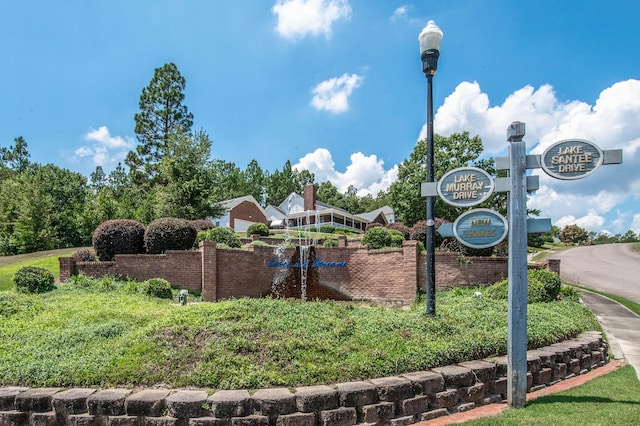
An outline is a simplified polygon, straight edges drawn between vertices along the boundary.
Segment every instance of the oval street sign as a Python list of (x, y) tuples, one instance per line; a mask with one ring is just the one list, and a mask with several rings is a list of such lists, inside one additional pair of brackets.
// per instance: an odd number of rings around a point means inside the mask
[(546, 173), (555, 178), (565, 180), (571, 180), (583, 178), (594, 172), (603, 162), (604, 157), (601, 149), (596, 145), (590, 141), (579, 139), (569, 139), (556, 142), (543, 153), (541, 159), (542, 167)]
[(464, 167), (455, 169), (445, 174), (439, 181), (437, 185), (437, 192), (444, 201), (454, 206), (461, 207), (469, 207), (477, 205), (483, 202), (490, 196), (494, 189), (494, 182), (491, 176), (485, 171), (479, 168), (471, 167)]
[(486, 248), (491, 247), (499, 243), (506, 237), (508, 230), (508, 224), (506, 219), (498, 213), (489, 209), (474, 209), (464, 213), (457, 218), (453, 225), (454, 236), (463, 244), (472, 248)]

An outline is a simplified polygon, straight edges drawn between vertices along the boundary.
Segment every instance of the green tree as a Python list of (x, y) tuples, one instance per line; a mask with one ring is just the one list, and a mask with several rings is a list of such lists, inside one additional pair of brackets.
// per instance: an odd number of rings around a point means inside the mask
[(210, 180), (212, 187), (214, 201), (223, 201), (242, 196), (247, 195), (244, 191), (245, 190), (243, 178), (243, 173), (239, 167), (237, 167), (235, 163), (217, 159), (212, 162), (210, 169)]
[(27, 171), (30, 164), (30, 154), (28, 151), (28, 144), (21, 136), (14, 139), (14, 144), (9, 147), (0, 147), (0, 179), (8, 179), (13, 174), (21, 174)]
[(206, 132), (201, 131), (191, 135), (180, 133), (172, 134), (169, 138), (165, 155), (161, 160), (159, 168), (161, 180), (167, 184), (156, 187), (156, 216), (189, 219), (199, 219), (222, 214), (222, 210), (214, 201), (209, 177), (210, 167), (209, 158), (212, 144)]
[[(426, 181), (426, 157), (427, 145), (426, 140), (419, 140), (409, 158), (405, 160), (399, 165), (398, 176), (398, 181), (392, 184), (389, 190), (389, 199), (392, 207), (396, 213), (396, 220), (409, 226), (425, 217), (426, 201), (421, 195), (421, 184)], [(448, 137), (434, 135), (434, 172), (436, 182), (449, 171), (459, 167), (464, 167), (469, 165), (487, 167), (492, 166), (492, 160), (482, 160), (478, 159), (483, 150), (482, 140), (477, 136), (471, 138), (467, 132), (453, 134)], [(453, 222), (462, 210), (452, 206), (436, 197), (435, 208), (436, 216)], [(490, 174), (495, 170), (487, 170)], [(488, 203), (496, 202), (492, 200)]]
[(80, 174), (49, 164), (44, 166), (32, 165), (29, 172), (17, 175), (5, 181), (0, 188), (0, 219), (1, 227), (0, 248), (5, 254), (26, 253), (42, 250), (83, 245), (88, 242), (89, 236), (84, 233), (81, 221), (87, 190), (86, 178)]
[(156, 69), (149, 85), (143, 89), (139, 102), (140, 113), (135, 114), (135, 131), (139, 144), (134, 151), (130, 151), (127, 156), (126, 162), (134, 176), (134, 181), (138, 184), (154, 179), (158, 173), (159, 164), (166, 152), (170, 134), (179, 133), (190, 133), (193, 122), (193, 116), (183, 104), (186, 81), (174, 63), (168, 63)]
[(276, 170), (266, 178), (266, 204), (272, 204), (277, 205), (281, 203), (287, 196), (293, 192), (301, 193), (306, 185), (314, 183), (314, 174), (306, 170), (300, 171), (293, 169), (288, 159), (281, 170)]
[(249, 163), (244, 171), (243, 171), (241, 176), (242, 180), (242, 192), (246, 195), (252, 195), (258, 202), (264, 206), (265, 190), (265, 185), (266, 179), (265, 174), (255, 159), (252, 159)]
[(588, 243), (590, 241), (588, 232), (583, 228), (575, 224), (571, 225), (568, 225), (563, 228), (561, 233), (560, 240), (566, 243), (571, 243), (580, 245)]

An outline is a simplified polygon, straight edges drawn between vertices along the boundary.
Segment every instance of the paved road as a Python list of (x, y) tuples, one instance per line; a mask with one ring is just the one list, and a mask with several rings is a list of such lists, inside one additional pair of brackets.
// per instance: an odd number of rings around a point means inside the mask
[(636, 302), (640, 304), (640, 253), (632, 250), (632, 244), (609, 244), (601, 245), (578, 247), (558, 252), (548, 257), (561, 259), (560, 270), (563, 279), (574, 284), (617, 295)]
[[(631, 250), (631, 244), (614, 244), (572, 248), (555, 254), (549, 257), (561, 259), (560, 269), (562, 278), (575, 284), (616, 295), (640, 303), (640, 254)], [(591, 292), (583, 292), (582, 300), (594, 313), (603, 327), (608, 337), (611, 353), (618, 358), (625, 358), (635, 369), (640, 380), (640, 317), (622, 305), (610, 299)]]

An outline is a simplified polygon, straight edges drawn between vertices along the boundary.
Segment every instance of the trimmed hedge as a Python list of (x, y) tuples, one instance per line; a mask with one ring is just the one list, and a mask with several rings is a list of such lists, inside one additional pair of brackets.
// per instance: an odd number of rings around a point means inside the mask
[(257, 222), (252, 224), (247, 228), (246, 233), (247, 236), (255, 235), (264, 236), (269, 236), (269, 229), (266, 224), (259, 222)]
[(96, 257), (93, 250), (89, 249), (77, 249), (71, 256), (71, 257), (80, 261), (89, 262), (91, 262), (96, 261)]
[(168, 250), (187, 250), (191, 249), (196, 241), (197, 233), (196, 229), (188, 220), (175, 218), (161, 218), (154, 221), (149, 224), (145, 233), (144, 238), (147, 253), (152, 254), (161, 254)]
[(35, 294), (48, 292), (55, 289), (54, 281), (55, 281), (54, 275), (47, 269), (33, 266), (27, 266), (17, 270), (12, 278), (18, 292)]
[(195, 228), (197, 232), (203, 231), (205, 230), (214, 228), (215, 226), (211, 221), (203, 219), (196, 219), (194, 220), (190, 220), (191, 225)]
[(240, 238), (231, 228), (219, 227), (221, 228), (215, 228), (200, 232), (197, 236), (197, 241), (214, 241), (219, 245), (223, 244), (230, 248), (240, 248), (242, 245)]
[[(557, 273), (546, 270), (528, 270), (527, 302), (532, 303), (551, 302), (556, 300), (560, 291), (560, 279)], [(485, 288), (484, 293), (488, 298), (508, 300), (508, 279), (504, 279)]]
[(390, 247), (401, 247), (404, 240), (402, 233), (396, 230), (390, 230), (382, 226), (375, 226), (366, 231), (361, 243), (368, 246), (371, 249), (378, 249)]
[(145, 226), (139, 221), (127, 219), (117, 219), (106, 221), (99, 225), (94, 231), (92, 239), (95, 252), (99, 260), (104, 261), (111, 261), (115, 259), (115, 254), (133, 254), (144, 253), (144, 242)]

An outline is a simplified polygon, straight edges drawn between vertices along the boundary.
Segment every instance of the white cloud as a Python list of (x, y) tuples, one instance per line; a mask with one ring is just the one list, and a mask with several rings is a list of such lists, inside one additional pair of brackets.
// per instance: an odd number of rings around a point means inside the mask
[(358, 189), (358, 195), (363, 196), (369, 194), (376, 196), (379, 191), (388, 189), (391, 184), (397, 180), (398, 169), (396, 165), (389, 170), (384, 170), (384, 162), (375, 155), (365, 155), (359, 152), (352, 154), (350, 158), (351, 162), (346, 168), (344, 173), (337, 171), (331, 154), (326, 148), (318, 148), (312, 153), (307, 154), (291, 167), (298, 170), (306, 169), (313, 173), (317, 182), (329, 181), (337, 187), (339, 191), (344, 193), (351, 184)]
[(640, 214), (635, 214), (633, 217), (632, 223), (631, 224), (630, 229), (634, 231), (635, 233), (640, 235)]
[(312, 89), (313, 97), (310, 104), (318, 110), (325, 110), (334, 113), (341, 113), (349, 110), (349, 97), (352, 93), (354, 89), (358, 88), (364, 80), (364, 77), (356, 74), (343, 74), (342, 76), (329, 79), (320, 83)]
[(134, 146), (134, 142), (132, 138), (128, 137), (112, 136), (109, 130), (106, 126), (102, 126), (97, 129), (92, 129), (84, 135), (84, 139), (94, 143), (90, 146), (86, 145), (80, 147), (75, 150), (73, 156), (73, 161), (80, 162), (90, 159), (94, 166), (104, 166), (114, 164), (118, 161), (122, 160), (128, 149)]
[(392, 20), (403, 20), (407, 18), (410, 6), (406, 5), (403, 5), (397, 8), (396, 8), (391, 17)]
[[(447, 97), (435, 116), (434, 125), (436, 133), (446, 136), (454, 132), (469, 131), (471, 135), (478, 135), (482, 138), (486, 155), (504, 155), (507, 147), (506, 130), (512, 121), (523, 121), (526, 125), (525, 141), (533, 154), (540, 154), (553, 143), (563, 139), (588, 139), (603, 149), (623, 149), (623, 164), (605, 166), (589, 177), (574, 181), (560, 181), (547, 176), (542, 170), (532, 171), (540, 177), (541, 189), (530, 197), (528, 207), (540, 209), (543, 217), (550, 217), (555, 224), (571, 220), (587, 229), (599, 232), (604, 224), (623, 233), (629, 226), (628, 212), (618, 211), (615, 206), (630, 200), (640, 201), (640, 174), (635, 172), (640, 166), (640, 80), (631, 79), (617, 83), (602, 91), (594, 106), (578, 100), (566, 102), (558, 100), (552, 86), (544, 85), (538, 88), (527, 86), (515, 91), (499, 105), (491, 106), (488, 94), (482, 92), (479, 83), (463, 82)], [(420, 137), (426, 137), (426, 128), (422, 129)]]
[(308, 35), (316, 36), (323, 34), (326, 38), (330, 38), (332, 34), (332, 26), (334, 22), (340, 19), (350, 20), (352, 11), (348, 0), (279, 0), (271, 10), (278, 18), (276, 30), (283, 37), (294, 40), (298, 40), (303, 38)]

